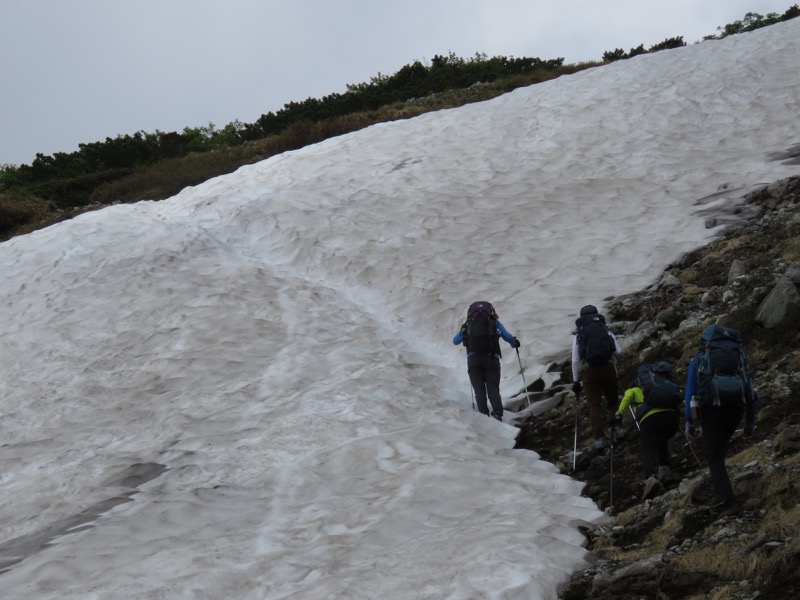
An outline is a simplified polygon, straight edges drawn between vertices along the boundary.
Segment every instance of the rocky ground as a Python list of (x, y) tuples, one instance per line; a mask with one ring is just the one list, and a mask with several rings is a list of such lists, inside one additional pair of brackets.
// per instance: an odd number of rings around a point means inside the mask
[[(760, 404), (755, 435), (746, 441), (738, 430), (731, 443), (726, 464), (744, 511), (736, 517), (722, 517), (707, 475), (701, 443), (690, 446), (680, 432), (671, 440), (672, 470), (644, 501), (644, 480), (641, 473), (638, 432), (631, 418), (624, 421), (629, 434), (602, 452), (589, 452), (588, 409), (570, 393), (570, 362), (552, 365), (551, 371), (562, 375), (546, 389), (541, 379), (529, 386), (540, 400), (549, 399), (555, 406), (521, 424), (516, 447), (533, 450), (572, 476), (587, 483), (583, 492), (614, 517), (612, 523), (585, 530), (588, 548), (598, 560), (591, 568), (575, 574), (559, 595), (564, 599), (775, 599), (800, 598), (800, 292), (800, 177), (777, 182), (750, 195), (738, 225), (730, 226), (722, 238), (670, 265), (658, 283), (640, 293), (612, 299), (607, 316), (624, 350), (617, 365), (623, 387), (630, 384), (638, 364), (659, 359), (674, 363), (678, 382), (685, 382), (687, 364), (697, 348), (700, 330), (715, 321), (741, 330), (745, 338)], [(578, 416), (578, 454), (573, 461), (576, 412)]]

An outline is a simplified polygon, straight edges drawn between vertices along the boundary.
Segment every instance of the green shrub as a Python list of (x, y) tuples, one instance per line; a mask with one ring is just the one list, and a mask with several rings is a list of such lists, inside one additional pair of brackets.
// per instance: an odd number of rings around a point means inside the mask
[(638, 55), (655, 52), (666, 49), (681, 47), (686, 45), (682, 36), (674, 38), (669, 38), (659, 43), (652, 46), (647, 50), (645, 50), (643, 44), (631, 49), (629, 53), (625, 53), (623, 50), (618, 48), (613, 51), (608, 51), (603, 54), (603, 60), (606, 62), (613, 62), (617, 60), (630, 58)]
[(33, 230), (34, 226), (44, 220), (53, 210), (53, 206), (45, 200), (32, 196), (1, 193), (0, 198), (0, 240), (5, 240), (15, 235)]
[[(71, 153), (38, 154), (30, 165), (0, 167), (0, 191), (18, 197), (38, 197), (54, 210), (51, 219), (70, 218), (72, 208), (82, 211), (93, 205), (170, 197), (186, 187), (232, 171), (241, 166), (380, 122), (413, 117), (426, 112), (489, 99), (517, 88), (596, 66), (603, 63), (563, 64), (563, 58), (547, 60), (525, 57), (488, 56), (478, 53), (467, 60), (450, 53), (446, 56), (437, 55), (427, 64), (417, 60), (389, 76), (378, 74), (368, 82), (346, 86), (346, 92), (286, 104), (283, 109), (263, 115), (254, 123), (235, 121), (218, 130), (213, 123), (200, 127), (185, 127), (182, 132), (138, 132), (87, 144), (79, 144), (79, 151)], [(793, 5), (784, 15), (748, 13), (745, 18), (726, 27), (726, 32), (746, 31), (800, 15), (797, 5)], [(682, 37), (668, 38), (646, 50), (642, 44), (627, 53), (620, 48), (603, 54), (606, 63), (642, 54), (686, 45)], [(26, 208), (6, 203), (4, 221), (7, 227), (27, 218)]]

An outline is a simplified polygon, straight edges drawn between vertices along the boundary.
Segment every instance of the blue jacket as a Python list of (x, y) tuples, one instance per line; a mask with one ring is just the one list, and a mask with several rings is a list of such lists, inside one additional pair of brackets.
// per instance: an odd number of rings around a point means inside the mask
[[(685, 393), (685, 397), (684, 416), (687, 423), (692, 422), (691, 411), (691, 398), (696, 394), (697, 386), (696, 364), (697, 355), (689, 363)], [(748, 380), (747, 384), (751, 386), (750, 394), (749, 395), (752, 400), (746, 403), (745, 410), (745, 424), (754, 426), (757, 406), (757, 396), (753, 390), (751, 382)]]
[[(515, 336), (508, 332), (499, 320), (496, 321), (498, 332), (498, 336), (505, 340), (510, 345), (514, 347)], [(457, 334), (453, 338), (453, 345), (459, 345), (463, 343), (463, 337), (462, 333), (464, 326), (462, 325)], [(468, 352), (467, 356), (471, 356), (476, 353)], [(499, 358), (500, 354), (494, 354)]]

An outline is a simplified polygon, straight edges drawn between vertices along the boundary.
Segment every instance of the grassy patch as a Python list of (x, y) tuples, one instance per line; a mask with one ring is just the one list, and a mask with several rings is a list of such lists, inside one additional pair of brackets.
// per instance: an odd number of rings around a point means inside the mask
[(50, 202), (34, 196), (13, 194), (0, 194), (0, 239), (7, 239), (15, 235), (27, 233), (46, 223), (48, 215), (52, 214), (56, 208)]

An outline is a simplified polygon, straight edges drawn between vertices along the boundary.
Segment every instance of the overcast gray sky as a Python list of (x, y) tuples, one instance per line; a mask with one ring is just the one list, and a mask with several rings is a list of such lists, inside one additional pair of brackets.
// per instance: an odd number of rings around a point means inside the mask
[(604, 51), (650, 45), (681, 35), (690, 44), (750, 12), (783, 14), (796, 0), (471, 0), (125, 0), (0, 0), (0, 164), (30, 164), (37, 153), (76, 152), (79, 144), (142, 131), (176, 131), (213, 123), (220, 128), (235, 120), (253, 123), (261, 114), (281, 109), (285, 103), (347, 90), (345, 85), (366, 82), (379, 73), (390, 76), (406, 64), (451, 52), (466, 59), (476, 54), (565, 59), (569, 63), (601, 59)]

